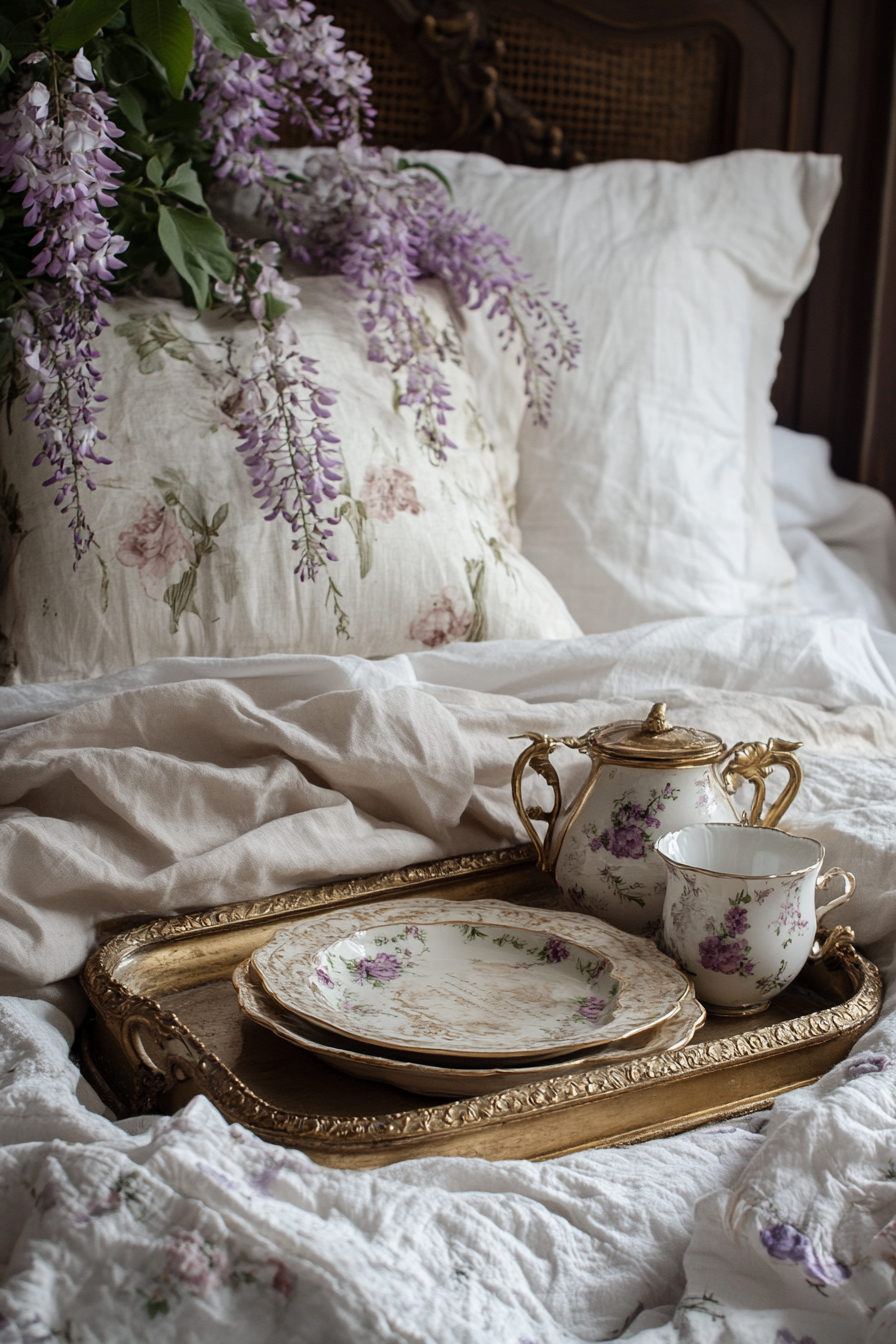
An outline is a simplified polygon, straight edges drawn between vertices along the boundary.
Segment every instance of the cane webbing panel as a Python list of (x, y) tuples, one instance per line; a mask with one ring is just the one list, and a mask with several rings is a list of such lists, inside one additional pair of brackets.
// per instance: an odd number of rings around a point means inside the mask
[(648, 158), (687, 161), (726, 150), (723, 122), (728, 46), (716, 33), (703, 31), (683, 36), (620, 40), (602, 33), (565, 30), (504, 3), (490, 12), (490, 30), (504, 40), (506, 51), (501, 64), (502, 81), (532, 112), (563, 128), (565, 141), (583, 152), (589, 162), (615, 158)]
[[(489, 7), (489, 31), (504, 41), (505, 53), (500, 63), (502, 84), (536, 115), (563, 129), (565, 144), (580, 150), (588, 161), (640, 157), (686, 161), (725, 150), (724, 112), (729, 50), (722, 38), (710, 31), (622, 38), (605, 29), (574, 31), (520, 10), (509, 0)], [(415, 51), (412, 28), (398, 46), (366, 0), (322, 1), (321, 6), (345, 31), (346, 46), (367, 56), (372, 66), (372, 101), (378, 113), (372, 142), (411, 148), (450, 142), (443, 132), (455, 120), (442, 87), (437, 64)], [(300, 143), (293, 128), (283, 127), (282, 144)]]

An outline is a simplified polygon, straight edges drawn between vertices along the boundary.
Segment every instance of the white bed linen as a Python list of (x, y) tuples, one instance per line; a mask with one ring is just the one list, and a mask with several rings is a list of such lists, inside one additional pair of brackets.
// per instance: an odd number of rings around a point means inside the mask
[[(896, 1209), (896, 1017), (884, 1015), (853, 1057), (816, 1085), (783, 1099), (764, 1117), (626, 1150), (585, 1153), (541, 1165), (437, 1158), (372, 1173), (330, 1172), (227, 1126), (202, 1099), (177, 1117), (112, 1125), (66, 1058), (65, 1017), (40, 1000), (6, 998), (0, 1008), (0, 1263), (0, 1342), (49, 1340), (432, 1341), (548, 1344), (638, 1336), (641, 1340), (837, 1344), (896, 1339), (895, 1233), (885, 1231)], [(517, 837), (506, 785), (520, 727), (565, 731), (638, 710), (662, 694), (673, 713), (735, 738), (779, 734), (805, 740), (806, 781), (790, 823), (826, 843), (830, 861), (854, 869), (860, 884), (849, 914), (863, 944), (889, 974), (896, 940), (896, 723), (895, 638), (848, 619), (757, 617), (673, 622), (565, 643), (470, 645), (386, 660), (271, 658), (227, 663), (169, 660), (92, 685), (9, 688), (0, 697), (7, 727), (1, 739), (0, 913), (12, 922), (0, 950), (5, 986), (30, 995), (80, 964), (93, 918), (139, 905), (157, 911), (259, 894), (303, 880), (435, 857)]]
[(892, 503), (884, 494), (872, 488), (836, 477), (830, 466), (831, 447), (825, 439), (775, 426), (772, 431), (775, 513), (783, 544), (796, 565), (801, 610), (825, 615), (860, 616), (878, 628), (896, 632), (896, 520)]

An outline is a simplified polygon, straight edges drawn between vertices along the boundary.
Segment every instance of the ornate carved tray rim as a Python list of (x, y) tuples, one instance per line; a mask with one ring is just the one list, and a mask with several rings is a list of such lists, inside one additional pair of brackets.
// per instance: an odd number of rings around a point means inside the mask
[[(844, 972), (855, 992), (843, 1002), (780, 1022), (632, 1061), (489, 1094), (379, 1115), (349, 1117), (306, 1115), (283, 1110), (261, 1099), (175, 1015), (149, 996), (137, 994), (114, 975), (131, 955), (150, 944), (188, 938), (242, 923), (264, 923), (319, 904), (350, 904), (406, 886), (417, 889), (427, 884), (529, 863), (534, 859), (531, 845), (470, 855), (286, 893), (267, 899), (154, 920), (115, 936), (89, 958), (81, 978), (88, 997), (102, 1020), (117, 1019), (122, 1027), (122, 1043), (134, 1066), (143, 1071), (146, 1108), (169, 1087), (192, 1078), (227, 1117), (275, 1139), (286, 1138), (317, 1148), (349, 1149), (391, 1140), (448, 1135), (468, 1126), (483, 1128), (581, 1106), (598, 1097), (672, 1082), (690, 1074), (708, 1074), (745, 1059), (777, 1057), (869, 1026), (877, 1015), (883, 996), (878, 968), (854, 949), (851, 929), (830, 930), (820, 957), (830, 970)], [(167, 1042), (164, 1069), (149, 1056), (134, 1029), (146, 1026), (159, 1043)]]

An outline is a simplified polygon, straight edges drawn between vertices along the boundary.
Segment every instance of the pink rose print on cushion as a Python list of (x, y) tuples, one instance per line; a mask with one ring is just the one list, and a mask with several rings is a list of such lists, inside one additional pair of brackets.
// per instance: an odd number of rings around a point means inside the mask
[(423, 602), (409, 628), (409, 638), (418, 641), (428, 648), (436, 648), (451, 642), (464, 639), (469, 633), (473, 624), (475, 613), (464, 594), (456, 587), (448, 584), (440, 593), (432, 595)]
[(369, 518), (387, 522), (392, 521), (397, 512), (406, 512), (416, 515), (424, 511), (424, 507), (418, 499), (412, 477), (406, 472), (391, 463), (378, 468), (371, 466), (367, 468), (360, 496)]
[(167, 507), (158, 508), (148, 502), (140, 517), (119, 535), (119, 546), (115, 556), (123, 566), (137, 568), (145, 592), (154, 600), (161, 600), (171, 583), (170, 572), (176, 565), (194, 559), (194, 549), (181, 527), (174, 510)]

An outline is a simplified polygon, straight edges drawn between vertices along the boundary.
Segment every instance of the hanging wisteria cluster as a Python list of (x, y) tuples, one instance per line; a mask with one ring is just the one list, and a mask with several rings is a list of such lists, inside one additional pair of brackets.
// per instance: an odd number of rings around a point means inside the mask
[(97, 452), (97, 443), (105, 438), (95, 423), (100, 377), (94, 343), (105, 323), (98, 300), (110, 297), (106, 286), (123, 264), (118, 258), (127, 242), (112, 232), (100, 208), (114, 206), (115, 174), (121, 171), (108, 154), (121, 132), (107, 118), (113, 101), (102, 91), (93, 92), (84, 81), (94, 79), (90, 64), (80, 55), (75, 58), (73, 76), (55, 80), (55, 95), (37, 78), (0, 120), (0, 174), (12, 178), (12, 191), (23, 192), (24, 224), (35, 231), (29, 244), (38, 251), (28, 276), (43, 278), (29, 290), (13, 319), (13, 334), (19, 349), (27, 385), (28, 418), (37, 426), (42, 446), (34, 465), (46, 462), (52, 471), (44, 484), (57, 487), (56, 503), (70, 518), (76, 566), (94, 539), (83, 510), (81, 487), (95, 488), (89, 463), (108, 465), (110, 460)]
[[(344, 47), (341, 30), (305, 0), (184, 0), (193, 25), (179, 19), (178, 41), (162, 41), (148, 19), (150, 0), (130, 0), (130, 21), (103, 4), (103, 32), (95, 31), (96, 0), (76, 0), (56, 11), (44, 0), (23, 0), (37, 15), (31, 50), (20, 56), (7, 111), (0, 116), (0, 172), (8, 195), (20, 193), (31, 268), (17, 277), (9, 266), (12, 328), (31, 410), (60, 509), (71, 513), (76, 565), (94, 541), (83, 510), (81, 487), (94, 488), (89, 464), (109, 462), (98, 450), (99, 371), (94, 341), (105, 322), (99, 308), (128, 245), (126, 281), (138, 284), (142, 266), (173, 264), (198, 304), (227, 302), (258, 325), (254, 354), (228, 407), (256, 497), (269, 519), (283, 518), (292, 530), (299, 579), (313, 579), (336, 555), (331, 547), (342, 470), (339, 441), (329, 426), (337, 391), (319, 386), (315, 362), (302, 352), (287, 313), (298, 292), (282, 278), (277, 244), (237, 244), (212, 219), (202, 191), (214, 177), (261, 189), (262, 210), (290, 255), (342, 274), (357, 287), (370, 358), (388, 364), (426, 451), (439, 462), (453, 446), (446, 432), (449, 393), (443, 370), (446, 355), (426, 321), (415, 280), (428, 277), (444, 282), (460, 306), (485, 306), (523, 366), (529, 407), (539, 424), (547, 420), (556, 371), (577, 358), (576, 330), (564, 309), (531, 284), (501, 236), (455, 208), (438, 177), (364, 141), (373, 123), (368, 63)], [(309, 153), (300, 179), (269, 155), (283, 118), (298, 124), (322, 147)], [(82, 46), (73, 60), (59, 52)], [(141, 48), (156, 61), (139, 64)]]
[(429, 171), (404, 169), (397, 150), (375, 150), (354, 140), (331, 152), (315, 152), (304, 167), (305, 187), (295, 204), (300, 240), (297, 249), (325, 270), (338, 271), (354, 282), (363, 297), (363, 324), (370, 335), (369, 356), (405, 373), (405, 389), (400, 400), (416, 410), (419, 433), (435, 459), (442, 459), (451, 445), (444, 432), (448, 390), (441, 369), (445, 359), (425, 321), (413, 281), (425, 276), (443, 281), (460, 307), (486, 307), (490, 317), (499, 319), (505, 347), (515, 342), (524, 373), (528, 405), (537, 423), (547, 424), (556, 367), (573, 367), (579, 349), (576, 330), (565, 308), (533, 285), (504, 238), (482, 222), (453, 208), (442, 182)]
[(281, 304), (298, 301), (298, 287), (283, 279), (277, 267), (280, 248), (270, 241), (257, 248), (250, 245), (240, 252), (233, 281), (216, 285), (218, 297), (250, 313), (259, 324), (259, 335), (249, 370), (242, 378), (237, 395), (229, 399), (226, 410), (238, 425), (239, 445), (255, 494), (269, 521), (281, 517), (291, 526), (299, 579), (314, 579), (326, 562), (337, 560), (328, 543), (339, 520), (327, 502), (337, 500), (342, 475), (339, 440), (327, 426), (338, 393), (317, 383), (317, 362), (300, 351), (297, 333), (285, 316), (269, 321), (270, 298)]

